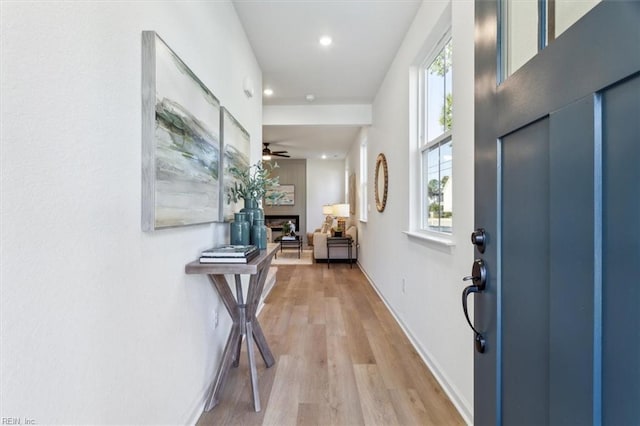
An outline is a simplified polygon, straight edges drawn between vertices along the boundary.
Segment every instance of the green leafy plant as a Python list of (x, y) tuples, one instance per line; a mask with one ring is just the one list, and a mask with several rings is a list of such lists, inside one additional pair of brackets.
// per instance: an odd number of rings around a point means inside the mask
[(291, 223), (289, 222), (285, 222), (282, 226), (282, 231), (283, 235), (291, 235)]
[(281, 199), (286, 195), (282, 192), (278, 191), (279, 183), (279, 176), (271, 177), (272, 170), (279, 167), (276, 162), (273, 166), (270, 162), (265, 166), (261, 160), (255, 164), (247, 168), (240, 168), (233, 166), (229, 168), (229, 173), (234, 179), (233, 185), (230, 185), (226, 190), (227, 203), (237, 202), (241, 199), (245, 200), (252, 199), (260, 200), (264, 198), (272, 203), (277, 205)]

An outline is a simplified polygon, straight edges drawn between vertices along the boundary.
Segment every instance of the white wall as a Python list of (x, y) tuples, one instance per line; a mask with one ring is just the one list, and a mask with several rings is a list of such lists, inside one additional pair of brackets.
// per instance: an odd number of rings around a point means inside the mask
[[(460, 278), (469, 274), (473, 259), (473, 249), (469, 241), (473, 223), (474, 49), (474, 10), (472, 0), (456, 0), (451, 3), (454, 71), (453, 86), (455, 115), (453, 132), (454, 150), (453, 172), (455, 177), (453, 200), (455, 212), (454, 247), (409, 237), (402, 232), (410, 230), (410, 193), (417, 171), (415, 140), (415, 118), (410, 117), (410, 67), (439, 39), (432, 30), (448, 9), (446, 1), (425, 1), (418, 13), (376, 96), (373, 107), (373, 123), (368, 132), (369, 204), (374, 206), (374, 169), (376, 157), (381, 151), (388, 158), (389, 188), (386, 210), (380, 214), (374, 207), (369, 209), (368, 222), (359, 224), (359, 262), (362, 268), (399, 320), (466, 420), (471, 422), (473, 409), (473, 336), (463, 316), (460, 298), (464, 286)], [(359, 139), (353, 143), (346, 162), (347, 170), (359, 171)]]
[(325, 160), (307, 159), (307, 232), (311, 232), (315, 229), (320, 227), (325, 217), (322, 213), (322, 206), (326, 204), (332, 204), (345, 202), (345, 160)]
[[(184, 274), (184, 265), (195, 258), (201, 249), (226, 239), (227, 225), (204, 225), (141, 233), (141, 30), (155, 30), (251, 133), (253, 162), (260, 157), (261, 121), (261, 72), (234, 9), (230, 2), (1, 2), (2, 123), (1, 138), (1, 325), (1, 368), (0, 417), (32, 418), (39, 424), (183, 424), (197, 420), (205, 392), (219, 361), (230, 321), (206, 277)], [(248, 100), (241, 91), (244, 76), (254, 79), (257, 96)], [(213, 330), (213, 310), (220, 311), (221, 324)]]

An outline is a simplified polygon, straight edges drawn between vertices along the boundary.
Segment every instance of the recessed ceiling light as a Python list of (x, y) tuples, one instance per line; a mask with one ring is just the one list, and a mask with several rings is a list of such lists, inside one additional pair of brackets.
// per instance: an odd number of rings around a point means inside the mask
[(326, 154), (322, 154), (321, 158), (324, 159), (328, 158), (327, 157), (327, 155)]
[(273, 91), (273, 90), (269, 88), (265, 88), (263, 92), (265, 96), (272, 96), (274, 92)]
[(315, 100), (315, 96), (312, 94), (307, 94), (305, 97), (305, 99), (309, 102), (313, 102)]
[(328, 46), (332, 44), (332, 39), (330, 36), (326, 35), (320, 37), (319, 42), (322, 46)]

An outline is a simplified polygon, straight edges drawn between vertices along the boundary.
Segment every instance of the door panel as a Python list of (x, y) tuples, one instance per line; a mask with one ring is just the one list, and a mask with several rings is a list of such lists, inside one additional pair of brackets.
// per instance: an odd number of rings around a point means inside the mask
[(541, 120), (502, 138), (502, 260), (502, 368), (510, 373), (503, 376), (502, 390), (504, 403), (503, 420), (505, 424), (530, 425), (548, 424), (548, 373), (549, 251), (549, 157), (548, 153), (549, 135), (549, 120)]
[(602, 380), (603, 423), (615, 425), (640, 423), (640, 119), (640, 75), (609, 90), (603, 94), (603, 229), (603, 275), (602, 286), (603, 308), (602, 337), (603, 343)]
[(592, 411), (583, 407), (590, 407), (593, 399), (593, 342), (594, 244), (594, 117), (596, 106), (593, 95), (550, 115), (550, 143), (550, 244), (548, 252), (550, 260), (549, 327), (549, 424), (584, 425), (592, 424)]
[(504, 424), (532, 425), (549, 424), (589, 424), (594, 421), (591, 406), (594, 399), (593, 375), (588, 373), (594, 368), (594, 290), (595, 286), (594, 261), (597, 247), (594, 242), (594, 176), (596, 141), (594, 130), (594, 118), (599, 108), (593, 95), (549, 115), (548, 119), (540, 120), (501, 139), (501, 192), (502, 218), (501, 272), (502, 370), (509, 374), (503, 374), (501, 392), (503, 404), (502, 417)]

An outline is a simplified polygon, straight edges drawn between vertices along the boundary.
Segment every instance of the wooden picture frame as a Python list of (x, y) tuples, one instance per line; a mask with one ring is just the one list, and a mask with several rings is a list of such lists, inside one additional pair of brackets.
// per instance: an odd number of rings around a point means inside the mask
[(221, 220), (227, 222), (234, 220), (234, 213), (244, 207), (243, 203), (227, 203), (227, 188), (232, 187), (235, 182), (235, 178), (229, 174), (229, 167), (236, 167), (242, 170), (250, 168), (250, 135), (244, 128), (225, 107), (222, 107), (220, 114), (220, 125), (222, 161), (222, 180), (220, 196), (221, 202)]
[(165, 228), (214, 222), (220, 221), (220, 103), (213, 94), (154, 31), (142, 31), (142, 231), (150, 231)]
[(273, 192), (280, 192), (284, 193), (284, 197), (282, 197), (276, 204), (272, 201), (265, 197), (265, 205), (268, 206), (278, 205), (281, 206), (291, 206), (295, 205), (295, 185), (291, 184), (282, 184), (272, 191), (267, 191), (267, 196)]

